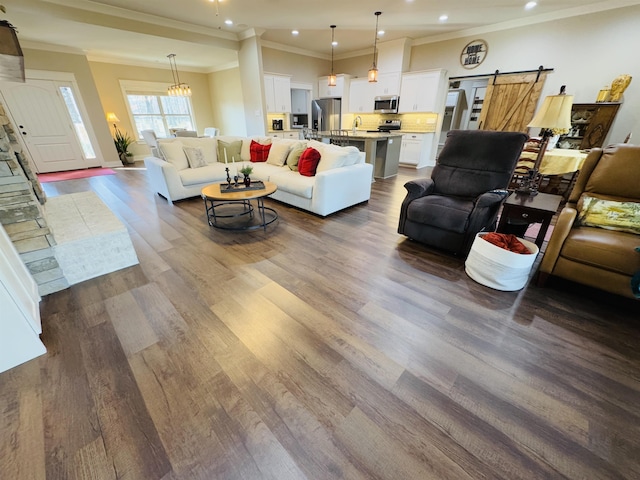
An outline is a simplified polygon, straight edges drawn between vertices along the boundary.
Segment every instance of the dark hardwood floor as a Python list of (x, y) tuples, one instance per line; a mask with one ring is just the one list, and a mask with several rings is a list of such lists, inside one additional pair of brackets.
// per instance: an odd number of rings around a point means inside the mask
[(463, 261), (409, 241), (395, 232), (405, 181), (425, 173), (402, 169), (399, 177), (374, 183), (371, 201), (323, 219), (267, 199), (281, 217), (267, 232), (233, 233), (212, 230), (206, 222), (201, 198), (169, 204), (149, 190), (144, 170), (118, 170), (118, 174), (43, 185), (49, 196), (93, 189), (127, 225), (141, 264), (75, 286), (44, 298), (40, 306), (47, 354), (0, 375), (0, 479), (395, 479), (640, 479), (640, 309), (638, 303), (556, 280), (543, 289), (531, 284), (517, 292), (493, 291), (466, 276)]

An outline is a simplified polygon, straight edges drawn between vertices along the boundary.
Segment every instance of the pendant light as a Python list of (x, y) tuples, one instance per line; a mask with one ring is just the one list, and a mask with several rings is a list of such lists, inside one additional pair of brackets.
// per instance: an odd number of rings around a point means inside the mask
[(175, 59), (176, 54), (169, 54), (168, 56), (172, 73), (173, 81), (174, 83), (168, 87), (167, 92), (169, 96), (178, 96), (183, 97), (185, 96), (190, 97), (192, 94), (190, 87), (185, 83), (181, 83), (179, 79), (178, 71), (177, 66)]
[(334, 44), (335, 46), (334, 36), (336, 25), (331, 25), (330, 27), (332, 30), (331, 53), (331, 72), (328, 78), (328, 86), (336, 86), (337, 80), (337, 78), (334, 72)]
[(378, 29), (378, 23), (379, 17), (382, 12), (378, 11), (375, 12), (376, 18), (376, 24), (374, 41), (374, 45), (373, 60), (371, 69), (369, 69), (368, 74), (368, 82), (377, 82), (378, 73), (377, 64), (377, 51)]
[[(24, 57), (16, 33), (15, 27), (5, 20), (0, 20), (0, 81), (25, 82), (25, 78)], [(6, 13), (5, 7), (0, 4), (0, 11)]]

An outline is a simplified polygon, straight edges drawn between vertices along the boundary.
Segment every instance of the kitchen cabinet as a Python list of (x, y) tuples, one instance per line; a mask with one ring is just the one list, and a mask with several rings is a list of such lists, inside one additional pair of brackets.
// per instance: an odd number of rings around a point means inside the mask
[(328, 86), (328, 76), (320, 77), (318, 80), (318, 98), (343, 98), (348, 96), (348, 82), (351, 76), (341, 74), (336, 77), (336, 86), (332, 87)]
[(400, 163), (406, 165), (414, 166), (418, 168), (435, 165), (435, 159), (431, 157), (434, 133), (420, 134), (412, 133), (410, 134), (403, 134), (400, 155)]
[(377, 82), (373, 84), (375, 87), (375, 96), (381, 96), (398, 95), (400, 94), (401, 80), (401, 72), (394, 72), (396, 73), (391, 73), (379, 74)]
[(4, 228), (0, 224), (0, 263), (3, 267), (0, 271), (0, 303), (2, 310), (0, 317), (0, 373), (45, 353), (46, 349), (38, 337), (42, 333), (40, 320), (38, 287), (20, 258)]
[(569, 133), (560, 137), (557, 146), (561, 148), (574, 149), (586, 149), (602, 147), (611, 126), (620, 107), (620, 103), (606, 103), (577, 103), (572, 105), (571, 126)]
[(399, 106), (399, 113), (438, 112), (442, 109), (446, 92), (445, 85), (444, 70), (434, 70), (425, 72), (406, 73), (402, 75)]
[(356, 78), (350, 80), (350, 90), (348, 110), (349, 112), (358, 114), (363, 113), (374, 113), (374, 99), (376, 95), (376, 84), (368, 82), (368, 78)]
[(309, 104), (310, 103), (307, 97), (307, 91), (299, 89), (291, 89), (291, 99), (292, 113), (296, 114), (308, 114)]
[(301, 136), (301, 131), (297, 130), (293, 130), (289, 131), (270, 131), (267, 135), (274, 138), (291, 139), (299, 140)]
[(278, 75), (266, 74), (264, 75), (265, 97), (266, 101), (267, 113), (291, 113), (291, 98), (290, 77)]

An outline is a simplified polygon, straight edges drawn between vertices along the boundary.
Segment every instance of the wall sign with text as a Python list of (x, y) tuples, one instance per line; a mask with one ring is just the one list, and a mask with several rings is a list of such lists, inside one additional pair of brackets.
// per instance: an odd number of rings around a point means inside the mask
[(463, 49), (460, 58), (460, 62), (463, 67), (467, 69), (472, 69), (480, 65), (484, 60), (488, 52), (488, 46), (486, 41), (479, 39), (469, 42)]

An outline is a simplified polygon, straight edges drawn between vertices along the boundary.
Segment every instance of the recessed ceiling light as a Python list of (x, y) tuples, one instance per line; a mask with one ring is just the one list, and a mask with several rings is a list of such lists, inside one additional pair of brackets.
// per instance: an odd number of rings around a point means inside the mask
[(292, 30), (291, 32), (292, 36), (293, 34), (294, 36), (299, 34), (299, 31), (297, 30)]
[(444, 14), (439, 17), (439, 21), (443, 22), (448, 20), (448, 15)]
[(385, 31), (383, 30), (379, 30), (378, 33), (379, 36), (383, 36), (385, 33)]
[(332, 43), (332, 47), (333, 45), (334, 47), (338, 45), (338, 42), (337, 41), (333, 41)]
[(526, 9), (528, 10), (533, 8), (537, 6), (537, 2), (535, 1), (530, 1), (526, 3), (525, 8)]
[(228, 19), (223, 22), (227, 25), (232, 25), (233, 23), (233, 21)]

